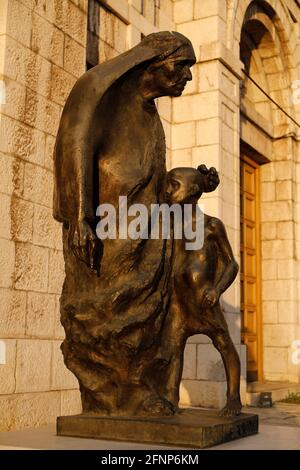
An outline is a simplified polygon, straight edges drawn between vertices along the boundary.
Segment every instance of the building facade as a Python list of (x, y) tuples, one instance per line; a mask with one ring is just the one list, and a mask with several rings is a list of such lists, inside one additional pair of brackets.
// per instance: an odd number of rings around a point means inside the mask
[[(222, 303), (231, 333), (242, 361), (242, 396), (244, 401), (247, 382), (260, 380), (300, 383), (300, 366), (294, 359), (295, 342), (300, 336), (300, 1), (290, 0), (0, 0), (0, 7), (0, 306), (0, 335), (2, 355), (0, 366), (0, 431), (55, 422), (56, 416), (81, 411), (76, 379), (64, 366), (59, 346), (64, 335), (59, 320), (59, 297), (64, 276), (60, 226), (52, 217), (53, 165), (53, 147), (62, 109), (71, 87), (85, 70), (133, 47), (144, 36), (154, 31), (177, 30), (192, 40), (197, 60), (192, 69), (193, 78), (180, 98), (159, 98), (158, 105), (166, 136), (168, 167), (206, 165), (218, 168), (221, 184), (216, 191), (203, 197), (204, 211), (223, 220), (240, 269), (238, 279), (223, 296)], [(205, 335), (191, 337), (185, 349), (185, 364), (180, 398), (184, 405), (221, 407), (225, 399), (226, 380), (220, 356)]]

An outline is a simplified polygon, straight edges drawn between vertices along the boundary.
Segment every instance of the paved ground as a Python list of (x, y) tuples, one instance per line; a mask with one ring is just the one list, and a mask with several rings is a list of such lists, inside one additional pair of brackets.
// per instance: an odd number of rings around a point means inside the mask
[[(300, 450), (300, 405), (296, 405), (281, 403), (276, 403), (274, 407), (265, 409), (257, 408), (246, 408), (242, 411), (259, 414), (260, 418), (260, 430), (259, 434), (227, 443), (214, 447), (215, 450), (253, 450), (257, 449), (266, 450)], [(0, 450), (18, 450), (25, 449), (29, 450), (46, 449), (52, 450), (57, 449), (76, 450), (74, 449), (97, 450), (175, 450), (171, 447), (149, 446), (144, 444), (106, 441), (102, 440), (61, 437), (56, 436), (55, 431), (55, 424), (39, 428), (10, 432), (0, 433)]]

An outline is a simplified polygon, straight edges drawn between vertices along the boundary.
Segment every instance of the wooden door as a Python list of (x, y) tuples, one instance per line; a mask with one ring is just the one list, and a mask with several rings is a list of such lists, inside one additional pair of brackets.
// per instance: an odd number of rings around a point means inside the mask
[(262, 380), (262, 355), (261, 310), (261, 290), (260, 247), (261, 243), (260, 238), (260, 209), (259, 186), (259, 166), (256, 162), (246, 155), (242, 155), (240, 164), (241, 172), (241, 264), (241, 304), (242, 326), (242, 343), (247, 346), (247, 380), (250, 381)]

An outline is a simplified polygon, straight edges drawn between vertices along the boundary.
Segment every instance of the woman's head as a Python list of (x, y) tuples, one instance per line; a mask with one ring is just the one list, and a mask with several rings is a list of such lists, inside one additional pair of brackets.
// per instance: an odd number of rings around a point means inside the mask
[(151, 99), (163, 96), (180, 96), (182, 93), (187, 82), (192, 79), (190, 68), (196, 61), (195, 54), (191, 43), (188, 38), (176, 32), (161, 32), (159, 33), (154, 33), (146, 37), (141, 43), (145, 45), (149, 44), (156, 49), (161, 51), (150, 63), (143, 75), (142, 80), (142, 91), (145, 97)]

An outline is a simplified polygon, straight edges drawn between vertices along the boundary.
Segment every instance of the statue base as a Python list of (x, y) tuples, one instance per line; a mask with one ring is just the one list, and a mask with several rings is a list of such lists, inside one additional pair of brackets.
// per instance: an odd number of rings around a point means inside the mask
[(258, 433), (258, 415), (241, 413), (239, 416), (228, 418), (219, 417), (217, 410), (182, 409), (177, 415), (169, 417), (107, 417), (85, 414), (69, 416), (62, 416), (57, 418), (57, 435), (108, 440), (139, 442), (150, 444), (167, 445), (198, 448), (205, 448)]

